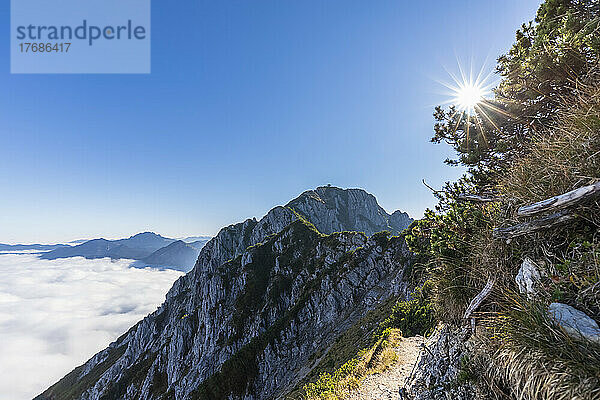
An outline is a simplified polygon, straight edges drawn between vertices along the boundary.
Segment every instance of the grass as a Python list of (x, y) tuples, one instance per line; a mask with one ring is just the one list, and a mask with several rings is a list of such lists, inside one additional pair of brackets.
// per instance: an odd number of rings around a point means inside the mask
[[(497, 334), (496, 349), (500, 366), (495, 370), (505, 371), (500, 376), (513, 383), (516, 394), (536, 398), (600, 398), (600, 347), (592, 343), (584, 343), (568, 336), (547, 317), (547, 305), (554, 301), (560, 301), (583, 311), (596, 320), (600, 320), (600, 268), (599, 264), (600, 242), (598, 235), (600, 224), (600, 214), (597, 201), (571, 209), (581, 217), (577, 223), (517, 240), (506, 246), (502, 255), (512, 266), (511, 272), (514, 277), (524, 254), (535, 259), (544, 276), (536, 297), (528, 300), (517, 294), (512, 283), (504, 286), (499, 294), (499, 317), (493, 321), (492, 326)], [(600, 87), (582, 87), (578, 94), (567, 102), (565, 107), (558, 112), (554, 123), (546, 132), (540, 133), (525, 156), (515, 163), (501, 183), (502, 193), (518, 206), (531, 203), (560, 194), (600, 179)], [(514, 220), (508, 211), (508, 221)]]
[(394, 349), (402, 336), (400, 330), (396, 329), (386, 329), (374, 345), (367, 349), (360, 351), (356, 357), (346, 362), (332, 373), (324, 372), (319, 377), (314, 383), (309, 383), (303, 387), (304, 394), (303, 398), (307, 400), (334, 400), (343, 399), (349, 391), (358, 387), (363, 379), (369, 375), (383, 372), (396, 362), (398, 357)]
[(340, 335), (331, 347), (318, 363), (304, 380), (304, 384), (289, 395), (287, 399), (303, 399), (307, 400), (325, 399), (329, 400), (342, 399), (347, 392), (359, 386), (360, 382), (368, 375), (382, 372), (397, 361), (397, 355), (393, 349), (402, 336), (424, 335), (432, 332), (435, 324), (430, 298), (431, 292), (431, 282), (426, 282), (423, 286), (416, 289), (407, 300), (390, 299), (369, 312), (366, 316)]
[[(576, 223), (516, 239), (507, 244), (482, 235), (473, 247), (473, 270), (481, 275), (488, 274), (492, 271), (501, 278), (488, 310), (492, 313), (483, 321), (488, 330), (486, 351), (483, 357), (489, 367), (486, 379), (508, 388), (511, 395), (517, 398), (540, 399), (591, 399), (600, 397), (600, 346), (570, 337), (547, 317), (547, 306), (554, 301), (560, 301), (583, 311), (596, 320), (600, 320), (600, 268), (599, 264), (600, 242), (598, 235), (600, 224), (600, 214), (597, 199), (569, 210), (580, 217)], [(495, 225), (509, 225), (520, 221), (514, 217), (517, 206), (529, 204), (572, 190), (600, 179), (600, 90), (597, 86), (583, 88), (558, 111), (554, 122), (545, 132), (540, 132), (523, 156), (514, 163), (500, 183), (499, 189), (505, 200), (491, 214)], [(525, 255), (535, 260), (543, 276), (537, 295), (530, 299), (518, 293), (513, 280)]]
[(593, 85), (582, 88), (574, 98), (567, 100), (567, 106), (557, 112), (556, 119), (550, 128), (538, 134), (524, 156), (518, 159), (499, 184), (503, 193), (521, 204), (539, 201), (571, 190), (600, 178), (600, 88)]
[(561, 328), (549, 320), (544, 304), (537, 301), (525, 301), (515, 293), (512, 298), (513, 304), (510, 310), (504, 312), (493, 320), (488, 337), (483, 337), (487, 350), (481, 363), (488, 367), (483, 370), (491, 381), (502, 382), (505, 386), (509, 386), (513, 395), (517, 398), (559, 399), (597, 399), (600, 395), (600, 346), (568, 336)]

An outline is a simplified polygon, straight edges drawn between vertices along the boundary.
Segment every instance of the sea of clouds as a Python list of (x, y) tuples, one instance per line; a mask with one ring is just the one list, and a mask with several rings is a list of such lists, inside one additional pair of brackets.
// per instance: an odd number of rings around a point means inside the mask
[(34, 254), (16, 254), (0, 253), (0, 399), (14, 400), (31, 399), (114, 340), (163, 302), (167, 291), (182, 273), (174, 270), (140, 269), (130, 267), (131, 260), (116, 260), (104, 259), (88, 260), (80, 257), (54, 260), (41, 260)]

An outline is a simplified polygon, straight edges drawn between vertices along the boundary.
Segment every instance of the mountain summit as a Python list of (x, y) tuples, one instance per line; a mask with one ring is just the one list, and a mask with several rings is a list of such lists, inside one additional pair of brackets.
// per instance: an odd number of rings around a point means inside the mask
[(38, 400), (99, 399), (264, 399), (282, 396), (291, 391), (315, 366), (337, 337), (379, 304), (394, 295), (404, 293), (403, 272), (410, 255), (402, 237), (375, 232), (387, 229), (397, 234), (411, 222), (405, 213), (387, 214), (377, 203), (374, 197), (362, 190), (321, 187), (302, 194), (285, 206), (275, 207), (259, 220), (251, 219), (224, 228), (202, 248), (192, 271), (175, 282), (165, 301), (158, 309), (84, 364), (74, 370), (39, 396)]
[(370, 236), (375, 233), (386, 230), (394, 234), (398, 234), (408, 227), (413, 220), (404, 212), (397, 211), (390, 215), (378, 204), (375, 196), (361, 189), (342, 189), (330, 186), (324, 186), (316, 189), (307, 191), (288, 203), (286, 207), (290, 208), (301, 214), (308, 220), (312, 222), (319, 231), (328, 234), (343, 231), (353, 231), (362, 232)]

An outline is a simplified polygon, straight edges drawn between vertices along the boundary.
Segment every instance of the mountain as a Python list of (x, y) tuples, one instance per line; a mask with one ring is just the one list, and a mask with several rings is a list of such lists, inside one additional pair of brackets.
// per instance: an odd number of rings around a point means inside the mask
[(188, 243), (182, 240), (178, 240), (164, 247), (159, 249), (143, 259), (141, 261), (143, 265), (167, 267), (172, 267), (187, 272), (193, 267), (203, 246), (206, 244), (207, 240), (200, 240)]
[(67, 243), (70, 245), (75, 245), (83, 243), (88, 241), (91, 239), (80, 239), (76, 240), (70, 241)]
[(411, 220), (402, 213), (389, 215), (377, 203), (374, 197), (359, 189), (344, 190), (332, 187), (322, 187), (304, 193), (284, 207), (275, 207), (259, 220), (251, 219), (224, 228), (202, 248), (193, 270), (176, 281), (160, 307), (103, 350), (37, 397), (38, 400), (97, 399), (263, 399), (279, 397), (293, 389), (315, 366), (338, 336), (386, 299), (406, 292), (406, 285), (402, 280), (405, 268), (411, 256), (402, 237), (375, 232), (383, 228), (397, 233)]
[(209, 241), (212, 237), (213, 236), (191, 236), (187, 237), (178, 239), (181, 240), (186, 243), (203, 242), (203, 244), (204, 244)]
[(344, 189), (328, 186), (304, 192), (298, 197), (288, 203), (286, 207), (292, 208), (313, 223), (318, 230), (322, 232), (357, 231), (368, 235), (385, 230), (389, 231), (393, 234), (398, 234), (409, 226), (412, 220), (407, 213), (396, 211), (390, 216), (378, 203), (375, 197), (361, 189)]
[(145, 232), (137, 234), (126, 239), (115, 240), (97, 239), (90, 240), (78, 245), (74, 246), (58, 248), (54, 250), (41, 255), (40, 258), (52, 260), (55, 259), (81, 256), (89, 259), (109, 257), (115, 259), (123, 258), (130, 259), (142, 259), (150, 255), (157, 250), (170, 244), (176, 240), (166, 238), (151, 232)]
[(32, 250), (47, 251), (65, 247), (70, 247), (70, 246), (63, 244), (43, 245), (45, 244), (15, 244), (17, 245), (1, 244), (0, 242), (0, 251), (19, 251)]

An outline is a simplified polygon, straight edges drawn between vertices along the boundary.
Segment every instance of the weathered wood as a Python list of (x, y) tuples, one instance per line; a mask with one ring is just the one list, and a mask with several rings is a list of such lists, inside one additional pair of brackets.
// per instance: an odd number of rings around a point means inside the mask
[(468, 319), (474, 311), (478, 310), (477, 309), (490, 293), (495, 283), (495, 279), (490, 277), (482, 291), (472, 300), (466, 310), (463, 318)]
[(600, 194), (600, 181), (594, 184), (582, 187), (571, 191), (542, 201), (526, 206), (520, 207), (517, 212), (517, 216), (531, 216), (547, 212), (554, 212), (577, 204), (585, 201), (599, 194)]
[(498, 198), (481, 196), (480, 195), (468, 194), (460, 194), (457, 196), (457, 200), (461, 201), (465, 201), (479, 203), (486, 203), (491, 202), (498, 201)]
[(566, 213), (562, 212), (558, 212), (533, 221), (526, 222), (504, 228), (496, 228), (493, 232), (495, 237), (500, 238), (508, 239), (532, 233), (559, 225), (567, 223), (575, 219), (576, 215)]

